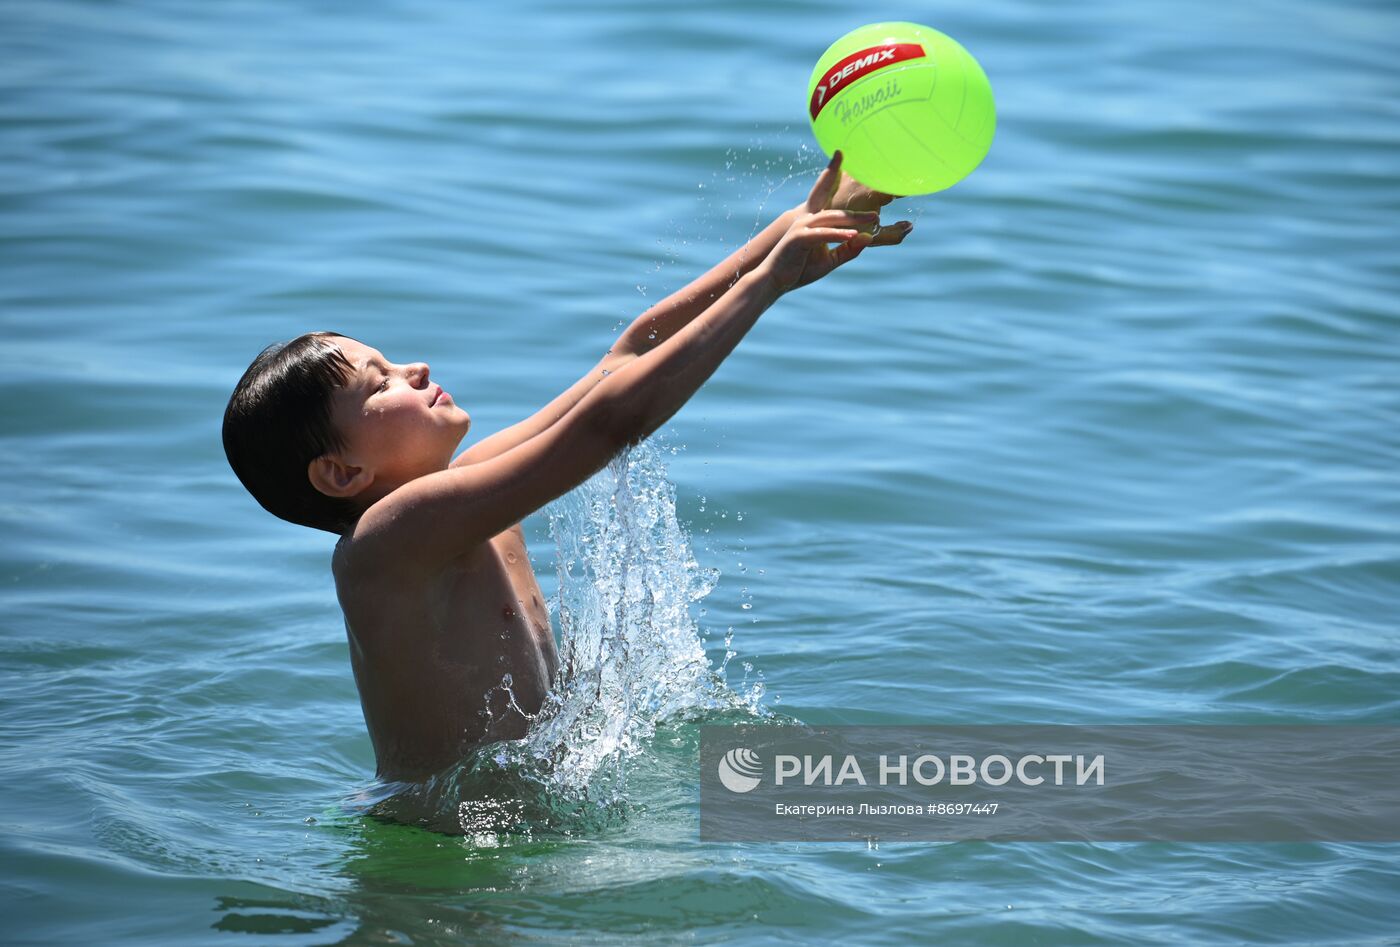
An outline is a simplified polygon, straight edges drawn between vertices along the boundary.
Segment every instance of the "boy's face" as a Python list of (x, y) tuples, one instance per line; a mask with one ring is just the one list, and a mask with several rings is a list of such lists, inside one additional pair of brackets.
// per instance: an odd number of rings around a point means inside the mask
[(470, 426), (470, 418), (430, 376), (427, 363), (396, 364), (388, 361), (378, 350), (351, 339), (336, 337), (329, 340), (339, 348), (353, 368), (345, 387), (335, 392), (332, 401), (332, 423), (346, 445), (340, 457), (346, 463), (373, 473), (373, 482), (382, 486), (396, 486), (445, 467)]

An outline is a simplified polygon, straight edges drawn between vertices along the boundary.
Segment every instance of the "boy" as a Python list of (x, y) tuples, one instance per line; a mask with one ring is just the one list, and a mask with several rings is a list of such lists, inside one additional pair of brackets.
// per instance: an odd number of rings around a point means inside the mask
[(349, 637), (352, 665), (381, 779), (421, 780), (459, 761), (474, 745), (523, 737), (557, 674), (558, 657), (547, 611), (525, 549), (520, 521), (593, 475), (624, 447), (644, 439), (673, 415), (717, 368), (761, 314), (783, 293), (812, 282), (854, 258), (867, 246), (899, 244), (913, 227), (908, 221), (881, 230), (878, 209), (894, 198), (865, 189), (841, 173), (838, 151), (806, 199), (707, 274), (648, 310), (627, 329), (595, 368), (536, 414), (451, 458), (471, 419), (432, 379), (426, 363), (394, 364), (362, 342), (332, 333), (314, 333), (263, 351), (247, 370), (229, 401), (223, 431), (226, 454), (240, 480), (266, 509), (287, 520), (341, 534), (331, 563)]

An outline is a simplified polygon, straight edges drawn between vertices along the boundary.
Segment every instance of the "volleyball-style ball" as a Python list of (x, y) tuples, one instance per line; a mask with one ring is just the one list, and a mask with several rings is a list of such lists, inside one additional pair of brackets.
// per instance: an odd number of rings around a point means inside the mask
[(930, 27), (908, 22), (883, 22), (860, 27), (834, 42), (816, 63), (809, 89), (809, 116), (817, 141), (829, 157), (838, 149), (844, 153), (843, 169), (866, 187), (900, 196), (932, 193), (947, 188), (972, 172), (988, 153), (995, 130), (995, 106), (990, 85), (981, 67), (959, 43)]

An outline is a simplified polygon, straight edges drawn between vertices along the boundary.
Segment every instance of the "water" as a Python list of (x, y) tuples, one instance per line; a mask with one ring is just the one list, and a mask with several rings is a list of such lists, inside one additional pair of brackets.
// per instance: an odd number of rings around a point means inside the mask
[[(0, 9), (0, 476), (4, 483), (0, 667), (3, 905), (16, 942), (577, 942), (1384, 943), (1400, 931), (1400, 868), (1393, 845), (700, 845), (696, 820), (695, 721), (779, 714), (809, 723), (1397, 723), (1398, 425), (1399, 14), (1387, 3), (985, 5), (918, 12), (770, 2), (681, 7), (390, 3), (357, 10), (313, 4), (15, 3)], [(820, 164), (801, 108), (811, 63), (834, 37), (880, 15), (926, 20), (964, 42), (986, 67), (999, 100), (998, 136), (985, 166), (949, 193), (906, 203), (914, 236), (780, 302), (666, 432), (664, 444), (609, 475), (525, 528), (565, 646), (628, 711), (580, 742), (599, 705), (580, 690), (514, 759), (472, 761), (458, 784), (517, 790), (521, 816), (477, 812), (466, 836), (385, 822), (328, 570), (330, 538), (273, 521), (244, 495), (223, 461), (217, 423), (232, 383), (264, 343), (321, 327), (355, 334), (402, 361), (423, 357), (484, 434), (521, 418), (585, 371), (624, 321), (716, 260), (801, 196)], [(673, 592), (608, 627), (587, 603), (630, 602), (628, 587)], [(619, 516), (652, 513), (655, 556), (637, 555)], [(609, 535), (592, 567), (629, 563), (599, 590), (574, 543)], [(574, 751), (555, 783), (530, 777), (529, 756)], [(642, 647), (598, 665), (607, 627)], [(630, 685), (657, 666), (676, 673), (650, 693)], [(431, 810), (463, 829), (445, 785)], [(649, 565), (676, 582), (632, 587)]]

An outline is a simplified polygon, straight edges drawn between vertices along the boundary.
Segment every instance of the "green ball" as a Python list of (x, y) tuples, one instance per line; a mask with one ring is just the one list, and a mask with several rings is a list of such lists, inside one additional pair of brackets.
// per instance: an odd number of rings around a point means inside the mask
[(981, 67), (959, 43), (932, 28), (909, 22), (883, 22), (860, 27), (833, 43), (816, 63), (809, 89), (809, 114), (816, 139), (828, 156), (841, 149), (845, 172), (872, 189), (900, 196), (931, 193), (945, 189), (970, 174), (988, 153), (995, 130), (995, 106), (990, 85)]

